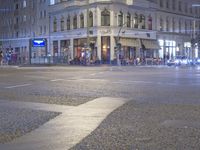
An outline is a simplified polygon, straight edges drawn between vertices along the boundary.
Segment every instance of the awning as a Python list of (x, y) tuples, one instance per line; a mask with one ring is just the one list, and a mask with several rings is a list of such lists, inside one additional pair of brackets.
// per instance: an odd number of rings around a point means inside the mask
[(126, 46), (135, 47), (140, 47), (140, 43), (138, 39), (132, 38), (120, 38), (120, 42), (122, 46)]
[(153, 40), (143, 39), (141, 40), (141, 44), (143, 44), (146, 50), (147, 49), (151, 49), (156, 50), (160, 49), (160, 47), (157, 40)]

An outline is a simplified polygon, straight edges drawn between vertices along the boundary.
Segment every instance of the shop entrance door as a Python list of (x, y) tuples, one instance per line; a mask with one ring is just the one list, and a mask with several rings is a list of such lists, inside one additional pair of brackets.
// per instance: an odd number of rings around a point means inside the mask
[(106, 36), (108, 37), (102, 37), (101, 40), (102, 44), (101, 45), (101, 59), (103, 64), (110, 64), (110, 37)]

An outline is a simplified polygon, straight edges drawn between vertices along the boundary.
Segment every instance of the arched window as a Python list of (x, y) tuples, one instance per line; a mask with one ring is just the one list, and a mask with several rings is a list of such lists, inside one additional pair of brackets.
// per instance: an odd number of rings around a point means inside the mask
[(131, 27), (131, 16), (129, 12), (127, 15), (127, 27)]
[(105, 10), (101, 12), (101, 26), (110, 26), (110, 10), (109, 12), (106, 8)]
[(118, 26), (122, 27), (123, 25), (123, 14), (120, 10), (120, 13), (118, 15)]
[(56, 16), (53, 21), (53, 32), (57, 32), (57, 21)]
[(152, 30), (152, 18), (150, 14), (148, 17), (148, 30)]
[(138, 22), (139, 24), (138, 18), (139, 20), (138, 15), (139, 14), (135, 13), (134, 18), (134, 28), (138, 28)]
[(141, 29), (145, 29), (145, 17), (142, 13), (140, 16), (140, 27)]
[(89, 27), (93, 27), (93, 12), (91, 10), (89, 13), (89, 17), (88, 20), (89, 18), (88, 25)]
[(77, 29), (77, 15), (75, 15), (73, 19), (73, 29)]
[(68, 16), (67, 19), (67, 30), (70, 30), (70, 16)]
[(84, 15), (82, 13), (80, 16), (80, 28), (84, 28)]
[(60, 22), (61, 31), (64, 31), (64, 17), (62, 15)]

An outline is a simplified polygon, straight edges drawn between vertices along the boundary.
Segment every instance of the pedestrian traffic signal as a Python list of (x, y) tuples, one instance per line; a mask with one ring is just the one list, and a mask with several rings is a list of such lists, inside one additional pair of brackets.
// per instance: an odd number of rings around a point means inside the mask
[(121, 43), (117, 43), (117, 49), (120, 50), (121, 48)]

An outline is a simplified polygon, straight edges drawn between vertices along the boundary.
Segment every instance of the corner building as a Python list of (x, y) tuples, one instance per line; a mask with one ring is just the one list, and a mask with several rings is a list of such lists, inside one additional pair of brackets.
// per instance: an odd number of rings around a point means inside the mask
[(66, 1), (55, 1), (55, 4), (51, 5), (49, 9), (50, 17), (50, 46), (52, 56), (59, 56), (68, 55), (72, 59), (81, 57), (88, 43), (90, 47), (91, 57), (92, 60), (101, 60), (102, 63), (111, 63), (116, 57), (116, 47), (119, 42), (121, 51), (120, 54), (121, 59), (131, 59), (139, 57), (141, 58), (146, 57), (152, 58), (155, 57), (159, 57), (159, 50), (160, 48), (157, 41), (156, 30), (156, 3), (143, 0), (90, 0), (71, 0)]

